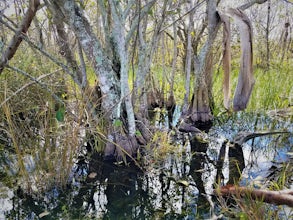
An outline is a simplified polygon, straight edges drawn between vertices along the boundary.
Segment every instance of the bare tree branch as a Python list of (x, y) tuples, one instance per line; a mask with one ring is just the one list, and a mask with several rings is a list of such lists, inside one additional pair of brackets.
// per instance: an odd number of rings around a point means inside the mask
[(22, 70), (15, 67), (14, 67), (7, 65), (6, 66), (6, 67), (18, 73), (19, 73), (28, 78), (39, 85), (40, 85), (40, 87), (49, 92), (54, 99), (58, 102), (64, 104), (63, 100), (58, 97), (57, 95), (52, 92), (50, 88), (49, 88), (43, 83), (39, 81), (40, 80), (34, 77)]
[(11, 95), (5, 99), (1, 104), (0, 102), (0, 107), (1, 107), (12, 98), (16, 95), (22, 91), (26, 88), (33, 84), (37, 83), (37, 81), (40, 81), (42, 79), (52, 75), (62, 70), (63, 69), (58, 69), (53, 72), (39, 76), (36, 80), (30, 82), (24, 85), (18, 89)]
[(147, 14), (151, 8), (156, 2), (156, 0), (153, 0), (148, 3), (141, 9), (139, 14), (135, 18), (133, 21), (129, 31), (128, 32), (128, 33), (126, 37), (126, 45), (128, 45), (132, 36), (133, 36), (133, 34), (137, 29), (137, 27), (141, 19), (146, 15), (147, 15)]
[(160, 33), (164, 31), (174, 24), (175, 23), (177, 22), (186, 16), (191, 13), (194, 13), (195, 9), (201, 6), (205, 1), (206, 0), (204, 0), (200, 2), (194, 6), (194, 7), (190, 9), (178, 18), (174, 20), (169, 24), (160, 30)]
[[(66, 73), (73, 77), (73, 74), (66, 65), (59, 61), (53, 56), (38, 46), (28, 38), (25, 34), (21, 33), (21, 38), (25, 41), (34, 49), (38, 51), (42, 54), (48, 58), (57, 65), (61, 67)], [(0, 23), (4, 24), (4, 25), (12, 31), (16, 33), (18, 31), (2, 19), (2, 17), (0, 17)]]
[(282, 0), (285, 1), (287, 3), (292, 4), (293, 6), (293, 2), (286, 0)]
[(13, 57), (19, 46), (22, 41), (22, 34), (24, 34), (27, 32), (30, 25), (38, 9), (39, 4), (40, 6), (40, 1), (38, 0), (30, 0), (28, 9), (18, 29), (15, 33), (15, 34), (11, 40), (6, 50), (2, 55), (2, 57), (0, 63), (0, 75), (4, 68), (4, 67), (11, 58)]
[(242, 10), (246, 10), (247, 9), (255, 4), (262, 4), (266, 2), (268, 0), (253, 0), (245, 4), (238, 7), (238, 9)]

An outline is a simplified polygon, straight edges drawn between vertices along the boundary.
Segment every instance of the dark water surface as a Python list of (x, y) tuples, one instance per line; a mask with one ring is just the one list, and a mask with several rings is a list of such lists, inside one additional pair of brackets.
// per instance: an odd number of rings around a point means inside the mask
[[(241, 185), (252, 185), (258, 188), (263, 186), (278, 176), (278, 170), (285, 164), (292, 164), (293, 138), (292, 134), (293, 130), (292, 117), (280, 117), (273, 113), (269, 116), (255, 114), (239, 113), (228, 118), (220, 117), (215, 120), (214, 125), (203, 138), (209, 140), (199, 142), (190, 134), (177, 134), (175, 139), (178, 143), (178, 152), (167, 155), (164, 161), (147, 161), (142, 170), (132, 165), (127, 166), (103, 162), (95, 155), (89, 163), (84, 162), (75, 165), (68, 187), (62, 190), (54, 188), (37, 198), (17, 195), (17, 190), (7, 188), (0, 182), (0, 219), (146, 219), (208, 219), (215, 215), (220, 215), (221, 209), (217, 204), (217, 199), (212, 196), (215, 183), (217, 178), (222, 185), (239, 179)], [(254, 132), (257, 131), (287, 131), (291, 133), (269, 135), (252, 138), (239, 147), (233, 148), (228, 153), (228, 147), (223, 143), (231, 142), (239, 132)], [(293, 180), (287, 184), (292, 187)], [(237, 166), (238, 172), (232, 170)], [(240, 169), (242, 174), (240, 179), (239, 171)], [(223, 156), (219, 159), (220, 151)], [(211, 204), (216, 206), (211, 208)]]

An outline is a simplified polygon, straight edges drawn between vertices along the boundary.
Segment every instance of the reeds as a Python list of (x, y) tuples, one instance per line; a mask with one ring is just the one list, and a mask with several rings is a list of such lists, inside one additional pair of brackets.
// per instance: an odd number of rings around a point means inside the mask
[[(60, 107), (52, 97), (50, 93), (37, 85), (32, 84), (25, 88), (15, 96), (13, 92), (27, 82), (23, 77), (13, 77), (13, 73), (8, 71), (3, 73), (1, 82), (0, 99), (1, 106), (0, 109), (0, 123), (1, 149), (0, 147), (1, 160), (0, 164), (1, 168), (1, 180), (10, 185), (10, 187), (13, 182), (15, 187), (20, 187), (26, 193), (36, 195), (46, 191), (53, 187), (64, 187), (68, 181), (68, 178), (73, 166), (76, 155), (82, 145), (85, 135), (81, 133), (83, 127), (82, 122), (84, 114), (84, 105), (73, 96), (67, 102), (62, 113), (63, 120), (59, 122), (56, 114)], [(46, 83), (54, 92), (62, 94), (65, 87), (61, 88), (59, 82), (60, 78), (46, 79)]]

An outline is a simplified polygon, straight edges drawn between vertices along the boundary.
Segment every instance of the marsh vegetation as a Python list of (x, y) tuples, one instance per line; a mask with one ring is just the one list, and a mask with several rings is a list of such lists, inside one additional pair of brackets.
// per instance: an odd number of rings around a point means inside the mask
[[(293, 79), (292, 2), (270, 0), (238, 1), (234, 8), (228, 7), (229, 1), (168, 1), (117, 1), (21, 0), (12, 2), (5, 0), (0, 3), (0, 185), (0, 218), (15, 219), (92, 219), (171, 219), (198, 218), (289, 219), (292, 214), (292, 157)], [(269, 201), (258, 198), (253, 190), (280, 191), (290, 199)], [(223, 190), (230, 190), (227, 195)]]

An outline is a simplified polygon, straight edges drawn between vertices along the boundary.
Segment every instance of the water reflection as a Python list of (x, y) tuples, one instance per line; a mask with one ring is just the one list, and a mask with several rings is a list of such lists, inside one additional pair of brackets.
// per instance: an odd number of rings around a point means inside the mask
[(275, 165), (274, 161), (287, 161), (291, 158), (285, 153), (292, 150), (293, 140), (292, 134), (257, 137), (241, 145), (233, 143), (234, 136), (241, 131), (250, 132), (267, 129), (271, 130), (286, 129), (292, 132), (292, 123), (282, 122), (273, 122), (267, 118), (254, 116), (246, 118), (234, 116), (233, 120), (223, 121), (205, 132), (210, 134), (207, 142), (202, 138), (189, 133), (178, 148), (178, 154), (169, 154), (164, 161), (158, 161), (154, 164), (146, 165), (143, 171), (131, 164), (127, 166), (109, 163), (102, 163), (100, 158), (95, 154), (89, 163), (78, 163), (68, 188), (64, 189), (53, 189), (38, 197), (8, 197), (5, 204), (11, 204), (11, 211), (4, 212), (7, 219), (38, 219), (40, 214), (44, 215), (43, 219), (132, 219), (206, 219), (217, 213), (217, 207), (211, 207), (216, 201), (212, 196), (215, 184), (223, 185), (238, 182), (242, 184), (248, 184), (260, 176), (264, 179), (269, 173), (269, 168)]

